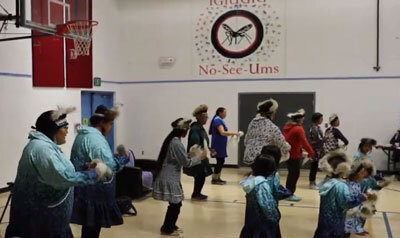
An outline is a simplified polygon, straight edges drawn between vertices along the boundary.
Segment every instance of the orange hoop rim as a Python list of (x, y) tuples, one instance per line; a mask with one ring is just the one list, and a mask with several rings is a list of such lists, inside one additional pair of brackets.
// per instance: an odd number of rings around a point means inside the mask
[(62, 25), (69, 26), (75, 24), (79, 22), (87, 22), (91, 24), (88, 24), (88, 28), (89, 27), (97, 26), (98, 25), (98, 21), (92, 20), (74, 20), (70, 21)]
[(98, 25), (98, 21), (92, 20), (73, 20), (63, 24), (57, 25), (57, 34), (63, 36), (64, 36), (70, 33), (70, 28), (74, 28), (74, 25), (76, 25), (76, 23), (83, 22), (90, 23), (86, 25), (81, 25), (82, 29), (88, 29), (93, 28), (93, 27)]

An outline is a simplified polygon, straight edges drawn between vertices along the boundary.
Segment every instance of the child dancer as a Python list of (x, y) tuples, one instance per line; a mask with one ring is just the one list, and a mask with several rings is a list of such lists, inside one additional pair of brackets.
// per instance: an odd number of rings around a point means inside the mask
[[(361, 211), (365, 208), (364, 203), (348, 211), (347, 214), (345, 224), (345, 229), (346, 233), (354, 233), (362, 236), (368, 234), (364, 229), (365, 219)], [(349, 177), (349, 185), (352, 190), (352, 193), (355, 194), (361, 193), (361, 188), (360, 183), (357, 182), (359, 171), (363, 171), (367, 173), (366, 176), (372, 176), (375, 170), (374, 165), (371, 161), (365, 158), (360, 158), (353, 162), (352, 167), (352, 171)]]
[(169, 206), (165, 218), (163, 226), (161, 228), (161, 234), (172, 236), (180, 236), (181, 230), (175, 225), (178, 218), (184, 197), (181, 181), (181, 173), (182, 167), (191, 167), (200, 164), (202, 160), (206, 158), (205, 150), (201, 155), (195, 155), (190, 152), (190, 159), (180, 139), (185, 137), (190, 127), (191, 120), (180, 118), (171, 123), (173, 129), (164, 141), (158, 158), (158, 172), (153, 187), (153, 198), (157, 200), (169, 201)]
[[(361, 181), (361, 188), (362, 192), (366, 192), (370, 189), (375, 190), (379, 190), (389, 185), (390, 184), (390, 180), (382, 177), (382, 175), (378, 174), (370, 176), (369, 176)], [(375, 145), (377, 144), (376, 140), (369, 138), (363, 138), (360, 143), (359, 146), (358, 152), (353, 156), (355, 160), (356, 161), (361, 158), (365, 158), (369, 160), (374, 164), (372, 156), (370, 154), (374, 146), (375, 147), (379, 147)]]
[(267, 145), (262, 148), (261, 154), (265, 155), (269, 155), (273, 157), (275, 161), (276, 169), (277, 170), (274, 174), (273, 184), (270, 185), (274, 188), (273, 189), (274, 196), (277, 200), (282, 200), (287, 198), (291, 196), (292, 192), (288, 189), (284, 187), (280, 184), (280, 175), (278, 171), (280, 162), (282, 156), (280, 148), (274, 145)]
[(373, 147), (375, 147), (377, 143), (376, 140), (369, 138), (362, 138), (358, 147), (358, 151), (354, 154), (353, 158), (356, 159), (362, 158), (366, 158), (372, 161), (373, 157), (369, 154), (372, 152)]
[(312, 125), (309, 132), (309, 140), (312, 147), (315, 153), (313, 158), (312, 159), (310, 171), (309, 176), (309, 180), (310, 184), (309, 185), (310, 189), (318, 189), (317, 185), (316, 184), (316, 177), (318, 169), (318, 164), (320, 159), (323, 157), (324, 153), (324, 149), (323, 147), (325, 139), (322, 131), (319, 125), (321, 125), (323, 121), (323, 116), (322, 114), (317, 112), (312, 115)]
[(303, 159), (302, 149), (306, 150), (311, 158), (315, 157), (314, 156), (314, 152), (311, 146), (307, 141), (305, 132), (303, 126), (305, 115), (304, 109), (300, 109), (296, 112), (287, 115), (290, 119), (284, 127), (283, 130), (283, 134), (287, 142), (291, 145), (290, 156), (289, 160), (286, 161), (288, 172), (286, 183), (286, 187), (292, 191), (293, 195), (286, 199), (290, 201), (298, 202), (301, 201), (301, 197), (296, 196), (295, 194), (298, 180), (300, 176), (300, 171)]
[[(345, 147), (350, 143), (347, 139), (338, 128), (340, 125), (340, 121), (338, 115), (334, 113), (329, 117), (329, 121), (330, 127), (328, 127), (325, 131), (325, 137), (326, 137), (324, 145), (324, 151), (327, 153), (338, 149), (341, 147)], [(344, 145), (343, 146), (339, 146), (339, 140), (341, 140), (342, 141)]]
[[(322, 158), (320, 162), (320, 166), (324, 171), (328, 173), (329, 178), (324, 181), (320, 186), (319, 190), (320, 198), (320, 206), (318, 226), (313, 238), (346, 238), (345, 229), (345, 225), (346, 211), (351, 208), (356, 207), (366, 200), (367, 195), (360, 193), (352, 193), (352, 190), (342, 178), (348, 175), (350, 170), (350, 160), (344, 152), (339, 150), (329, 153)], [(357, 173), (355, 181), (359, 181), (366, 176), (366, 171), (362, 170)]]
[[(367, 176), (359, 182), (361, 192), (365, 193), (371, 190), (380, 190), (384, 187), (388, 186), (390, 183), (390, 181), (378, 174), (375, 174), (375, 168), (372, 156), (370, 155), (374, 146), (375, 148), (377, 143), (375, 139), (367, 138), (362, 138), (358, 148), (358, 152), (353, 156), (355, 160), (354, 159), (354, 164), (367, 163), (363, 161), (369, 161), (372, 167), (373, 171)], [(346, 228), (348, 233), (356, 233), (360, 236), (370, 234), (364, 230), (364, 226), (366, 221), (366, 217), (361, 216), (360, 210), (354, 214), (354, 216), (348, 218), (346, 222)], [(359, 210), (363, 209), (360, 205)]]
[(281, 236), (279, 225), (280, 215), (277, 202), (277, 199), (274, 195), (273, 190), (274, 176), (273, 176), (276, 171), (275, 159), (271, 155), (258, 155), (251, 166), (254, 175), (250, 177), (242, 182), (241, 183), (246, 194), (246, 205), (245, 224), (240, 235), (241, 238), (254, 238), (258, 237), (269, 238), (280, 238)]

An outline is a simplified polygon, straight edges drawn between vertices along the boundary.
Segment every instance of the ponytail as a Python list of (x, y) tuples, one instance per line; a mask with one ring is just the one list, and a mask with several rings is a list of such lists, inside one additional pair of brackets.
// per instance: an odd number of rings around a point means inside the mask
[(216, 112), (212, 119), (210, 123), (209, 132), (208, 130), (209, 134), (210, 136), (212, 133), (212, 128), (214, 120), (217, 116), (220, 116), (218, 115), (226, 110), (224, 107), (219, 107), (216, 111)]
[(157, 177), (162, 168), (164, 162), (169, 148), (170, 143), (174, 137), (176, 137), (180, 138), (186, 134), (187, 132), (187, 130), (186, 129), (182, 129), (174, 128), (168, 135), (165, 139), (160, 150), (160, 152), (157, 161), (157, 165), (155, 174), (157, 174), (153, 177)]

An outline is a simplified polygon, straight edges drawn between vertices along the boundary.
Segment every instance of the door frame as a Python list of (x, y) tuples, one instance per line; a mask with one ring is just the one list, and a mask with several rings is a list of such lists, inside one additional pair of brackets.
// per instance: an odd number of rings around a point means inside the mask
[[(112, 100), (112, 105), (114, 108), (115, 104), (115, 100), (116, 92), (114, 91), (106, 91), (88, 90), (81, 90), (81, 124), (84, 125), (83, 120), (83, 100), (83, 94), (95, 94), (111, 96)], [(112, 131), (112, 135), (113, 143), (112, 147), (115, 147), (115, 136), (116, 132), (115, 127), (115, 121), (113, 127)], [(111, 148), (113, 152), (115, 148), (112, 148)], [(88, 120), (90, 118), (89, 116)], [(111, 145), (109, 146), (111, 147)]]
[[(241, 111), (241, 101), (240, 99), (242, 95), (261, 94), (266, 94), (271, 95), (272, 98), (274, 94), (280, 95), (289, 94), (305, 94), (312, 95), (314, 100), (313, 99), (313, 103), (312, 107), (314, 112), (315, 112), (316, 106), (316, 93), (315, 91), (311, 91), (307, 92), (308, 91), (295, 92), (297, 91), (291, 92), (276, 92), (278, 91), (272, 92), (267, 92), (263, 91), (265, 92), (242, 92), (238, 93), (238, 128), (240, 128), (241, 122), (241, 118), (240, 116), (242, 112)], [(248, 167), (248, 165), (244, 164), (243, 161), (243, 155), (240, 155), (240, 144), (237, 149), (237, 165), (240, 167)], [(241, 141), (240, 143), (245, 143)], [(307, 129), (306, 132), (307, 134)], [(243, 152), (244, 154), (244, 149)]]

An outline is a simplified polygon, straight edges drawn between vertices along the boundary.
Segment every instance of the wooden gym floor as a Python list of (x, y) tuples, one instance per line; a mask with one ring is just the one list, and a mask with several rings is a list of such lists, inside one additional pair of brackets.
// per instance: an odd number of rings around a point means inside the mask
[[(228, 184), (224, 186), (211, 185), (210, 181), (211, 177), (207, 178), (203, 193), (209, 196), (208, 202), (193, 202), (189, 200), (193, 186), (193, 179), (185, 175), (181, 176), (186, 198), (183, 204), (177, 225), (184, 229), (184, 238), (201, 238), (205, 237), (222, 238), (231, 238), (238, 237), (244, 222), (245, 202), (245, 194), (238, 183), (249, 170), (245, 169), (231, 169), (223, 168), (223, 179), (227, 180)], [(280, 224), (282, 236), (286, 238), (312, 238), (317, 225), (319, 201), (318, 191), (308, 189), (308, 171), (304, 170), (298, 183), (297, 195), (303, 198), (302, 202), (294, 203), (292, 207), (290, 202), (280, 201), (280, 209), (282, 216)], [(125, 217), (123, 225), (114, 227), (110, 229), (102, 229), (101, 238), (121, 238), (140, 237), (147, 238), (166, 237), (159, 234), (159, 229), (163, 221), (167, 206), (167, 202), (155, 201), (150, 196), (134, 203), (138, 211), (138, 217)], [(396, 181), (381, 191), (377, 207), (378, 213), (366, 222), (366, 230), (370, 232), (370, 237), (379, 238), (393, 238), (400, 237), (400, 182)], [(0, 237), (4, 236), (5, 229), (8, 221), (8, 211), (0, 227)], [(5, 204), (8, 194), (1, 194), (0, 199), (1, 212)], [(75, 237), (80, 237), (80, 226), (71, 225)], [(286, 171), (281, 171), (282, 182), (284, 186), (286, 177)], [(319, 172), (318, 179), (322, 179), (324, 175)]]

